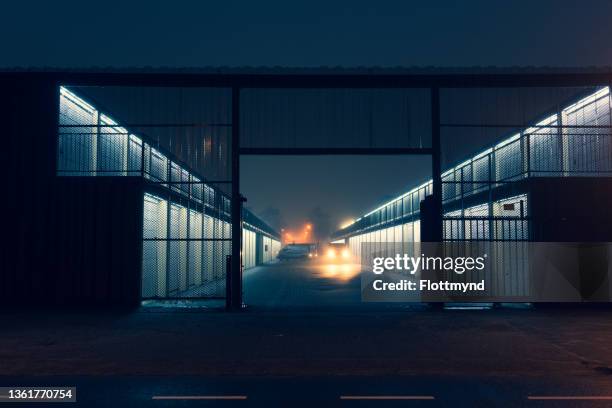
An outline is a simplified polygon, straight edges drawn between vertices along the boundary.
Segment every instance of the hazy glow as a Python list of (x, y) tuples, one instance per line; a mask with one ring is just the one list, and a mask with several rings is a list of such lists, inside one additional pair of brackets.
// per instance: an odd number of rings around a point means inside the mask
[(339, 282), (347, 282), (354, 278), (360, 273), (360, 266), (352, 263), (336, 264), (330, 263), (332, 264), (325, 264), (320, 266), (320, 277), (327, 279), (331, 279), (335, 280)]
[(313, 228), (312, 224), (306, 223), (303, 227), (294, 229), (288, 229), (282, 228), (283, 233), (282, 237), (285, 244), (308, 244), (314, 242), (313, 235)]
[(352, 219), (344, 221), (340, 226), (340, 229), (342, 229), (346, 228), (355, 223), (355, 220), (353, 219)]

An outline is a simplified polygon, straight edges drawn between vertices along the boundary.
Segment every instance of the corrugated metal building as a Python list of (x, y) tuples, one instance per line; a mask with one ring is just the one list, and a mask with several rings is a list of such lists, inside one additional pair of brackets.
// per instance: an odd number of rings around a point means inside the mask
[[(226, 256), (230, 255), (231, 233), (230, 199), (220, 188), (161, 147), (153, 147), (154, 141), (141, 132), (137, 135), (114, 119), (110, 112), (100, 110), (91, 102), (65, 87), (60, 87), (60, 106), (57, 175), (71, 177), (116, 177), (131, 176), (144, 178), (142, 246), (142, 298), (224, 297), (226, 289)], [(280, 238), (277, 232), (248, 210), (243, 208), (242, 256), (245, 269), (272, 261), (280, 249)]]
[[(500, 276), (491, 277), (501, 298), (528, 296), (531, 289), (526, 245), (520, 243), (531, 241), (566, 242), (609, 242), (611, 235), (608, 227), (606, 214), (609, 202), (612, 170), (612, 134), (610, 130), (612, 107), (610, 87), (601, 87), (577, 98), (553, 112), (548, 112), (533, 124), (502, 140), (442, 173), (443, 229), (443, 241), (492, 241), (513, 243), (513, 259), (498, 258)], [(368, 250), (392, 256), (403, 251), (411, 252), (423, 241), (422, 230), (429, 227), (421, 214), (428, 196), (432, 194), (432, 181), (428, 180), (356, 219), (353, 223), (334, 233), (334, 240), (344, 240), (356, 256), (361, 256), (362, 244), (369, 243)]]
[[(16, 70), (0, 74), (3, 93), (0, 112), (5, 125), (7, 166), (12, 172), (5, 185), (9, 198), (0, 202), (3, 213), (12, 215), (8, 220), (9, 237), (0, 256), (0, 301), (4, 304), (137, 304), (144, 294), (183, 296), (211, 275), (198, 273), (210, 258), (185, 256), (211, 249), (222, 255), (230, 241), (225, 226), (230, 189), (232, 213), (240, 214), (239, 155), (250, 154), (416, 154), (431, 156), (432, 188), (426, 183), (382, 210), (374, 212), (338, 235), (351, 237), (385, 233), (425, 240), (427, 234), (443, 228), (428, 227), (421, 207), (433, 197), (436, 203), (436, 222), (441, 222), (438, 200), (444, 201), (446, 239), (469, 239), (481, 236), (538, 240), (590, 240), (611, 241), (609, 224), (612, 189), (608, 177), (589, 177), (607, 163), (607, 152), (592, 150), (593, 141), (604, 147), (610, 124), (599, 113), (607, 108), (583, 99), (611, 85), (610, 70), (568, 70), (408, 69), (215, 69), (197, 70), (147, 69), (121, 70)], [(235, 243), (243, 235), (243, 244), (231, 247), (233, 253), (251, 253), (243, 259), (247, 266), (269, 257), (250, 248), (272, 246), (273, 232), (260, 227), (244, 213), (245, 231), (231, 236)], [(444, 183), (439, 183), (440, 169), (493, 138), (498, 139), (505, 123), (521, 136), (495, 146), (444, 173)], [(73, 91), (87, 104), (77, 124), (65, 121), (58, 139), (59, 120), (71, 107), (60, 103), (61, 86)], [(532, 133), (528, 129), (554, 115), (563, 126), (547, 125)], [(450, 122), (476, 123), (476, 130), (447, 127)], [(502, 226), (480, 214), (494, 214), (506, 213)], [(142, 273), (144, 260), (154, 266), (145, 286)], [(403, 168), (389, 176), (410, 178)], [(204, 293), (217, 294), (220, 287), (209, 285)], [(95, 138), (75, 135), (79, 128)], [(569, 154), (572, 143), (581, 156)], [(233, 231), (240, 231), (241, 223), (232, 222)], [(559, 104), (573, 94), (574, 101)], [(238, 274), (241, 269), (234, 264), (231, 271)]]

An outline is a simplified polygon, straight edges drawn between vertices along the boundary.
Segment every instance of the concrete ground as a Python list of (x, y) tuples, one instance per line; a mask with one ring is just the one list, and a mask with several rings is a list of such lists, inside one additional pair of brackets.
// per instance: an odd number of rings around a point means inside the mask
[[(158, 406), (245, 405), (254, 406), (343, 405), (510, 406), (610, 406), (611, 400), (539, 400), (534, 397), (612, 397), (612, 310), (577, 308), (518, 310), (497, 309), (480, 311), (417, 310), (400, 307), (350, 307), (351, 289), (313, 278), (299, 290), (280, 280), (281, 293), (250, 286), (254, 279), (269, 280), (262, 269), (246, 279), (245, 291), (254, 303), (242, 313), (232, 313), (196, 308), (145, 308), (129, 313), (46, 312), (6, 313), (1, 315), (0, 356), (0, 385), (77, 384), (82, 406), (108, 406), (119, 400), (127, 406)], [(247, 400), (219, 401), (180, 401), (151, 399), (155, 396), (243, 395)], [(340, 398), (359, 396), (432, 397), (419, 400), (355, 400)], [(330, 293), (319, 307), (306, 308), (309, 291), (314, 296)], [(292, 291), (300, 301), (290, 305)], [(283, 268), (269, 273), (283, 273)]]
[[(0, 383), (7, 385), (76, 383), (84, 398), (105, 395), (114, 390), (119, 400), (134, 402), (129, 406), (149, 406), (154, 395), (244, 394), (251, 396), (249, 403), (297, 400), (301, 402), (326, 399), (327, 403), (349, 403), (338, 399), (343, 394), (392, 395), (431, 395), (443, 407), (451, 400), (458, 406), (541, 406), (558, 406), (546, 402), (525, 400), (530, 395), (610, 396), (612, 392), (612, 313), (598, 310), (538, 310), (347, 312), (328, 313), (290, 312), (247, 312), (235, 314), (196, 311), (144, 310), (128, 314), (11, 314), (2, 316), (3, 328), (0, 338)], [(575, 406), (566, 401), (563, 406)], [(160, 406), (167, 402), (155, 401)]]

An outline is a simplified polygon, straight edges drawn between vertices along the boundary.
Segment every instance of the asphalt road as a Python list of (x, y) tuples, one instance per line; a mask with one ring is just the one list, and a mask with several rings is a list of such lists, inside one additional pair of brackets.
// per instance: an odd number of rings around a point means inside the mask
[(387, 310), (392, 309), (421, 308), (421, 305), (401, 303), (361, 302), (361, 281), (359, 273), (359, 265), (352, 262), (331, 262), (323, 260), (292, 260), (278, 262), (253, 268), (245, 272), (243, 284), (244, 301), (247, 306), (256, 310), (292, 310), (327, 311)]
[[(56, 377), (18, 378), (0, 377), (0, 383), (12, 386), (58, 386), (76, 385), (76, 403), (63, 404), (51, 403), (1, 403), (0, 406), (31, 407), (47, 406), (56, 407), (60, 406), (97, 408), (110, 407), (288, 407), (338, 406), (343, 407), (485, 407), (608, 407), (612, 401), (603, 398), (602, 390), (608, 387), (604, 382), (596, 383), (581, 379), (553, 380), (545, 378), (534, 379), (508, 378), (419, 376), (403, 377), (312, 377), (300, 378), (274, 377), (166, 377), (154, 376), (92, 377)], [(574, 400), (566, 398), (573, 393), (583, 398)]]
[[(350, 268), (296, 263), (271, 265), (249, 271), (245, 277), (247, 307), (243, 312), (230, 313), (208, 309), (149, 307), (133, 311), (58, 311), (0, 312), (0, 386), (77, 386), (77, 403), (68, 406), (100, 407), (291, 406), (319, 406), (538, 407), (612, 407), (612, 310), (604, 308), (536, 308), (532, 310), (495, 309), (482, 311), (410, 309), (401, 304), (365, 305), (359, 299), (359, 276)], [(44, 406), (24, 403), (15, 406)], [(0, 408), (11, 404), (0, 401)], [(236, 399), (201, 399), (212, 397)]]
[(243, 286), (245, 303), (250, 307), (265, 308), (309, 307), (313, 308), (344, 307), (351, 307), (360, 305), (360, 291), (359, 266), (349, 262), (345, 263), (331, 263), (306, 260), (277, 261), (278, 262), (254, 268), (245, 272)]

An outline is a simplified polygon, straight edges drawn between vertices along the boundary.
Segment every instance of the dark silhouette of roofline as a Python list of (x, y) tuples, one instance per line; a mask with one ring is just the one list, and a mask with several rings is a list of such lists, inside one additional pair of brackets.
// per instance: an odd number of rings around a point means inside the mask
[(554, 70), (550, 72), (507, 72), (503, 70), (486, 71), (475, 69), (473, 73), (426, 73), (403, 73), (392, 70), (380, 70), (374, 69), (355, 72), (349, 69), (325, 70), (308, 73), (281, 70), (277, 73), (261, 70), (238, 72), (234, 70), (226, 70), (195, 72), (188, 70), (164, 71), (160, 69), (123, 70), (117, 69), (97, 70), (15, 70), (0, 71), (0, 78), (7, 80), (51, 80), (63, 85), (80, 86), (116, 85), (123, 86), (213, 87), (264, 88), (459, 88), (552, 87), (589, 86), (606, 85), (612, 83), (612, 69), (578, 69), (561, 72)]

